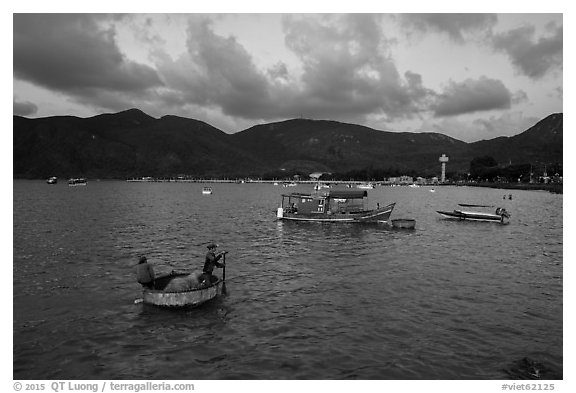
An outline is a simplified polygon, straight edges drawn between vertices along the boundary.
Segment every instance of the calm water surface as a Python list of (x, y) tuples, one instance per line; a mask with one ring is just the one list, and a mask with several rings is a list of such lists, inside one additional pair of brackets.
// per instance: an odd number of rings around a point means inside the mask
[[(462, 187), (437, 187), (433, 194), (429, 188), (384, 187), (369, 191), (370, 204), (398, 202), (391, 218), (416, 218), (416, 230), (394, 230), (384, 224), (328, 224), (277, 222), (274, 215), (282, 192), (311, 191), (312, 185), (284, 188), (267, 184), (215, 184), (213, 196), (201, 195), (202, 184), (178, 183), (132, 183), (116, 181), (91, 182), (85, 187), (51, 186), (39, 181), (14, 181), (13, 288), (14, 318), (13, 379), (509, 379), (508, 369), (525, 357), (537, 361), (561, 377), (563, 365), (562, 274), (562, 195), (530, 191), (512, 191), (513, 200), (501, 198), (511, 191)], [(138, 256), (145, 253), (159, 272), (175, 269), (200, 269), (209, 241), (215, 241), (230, 252), (227, 257), (228, 294), (194, 310), (169, 311), (133, 303), (142, 295), (132, 270)], [(461, 202), (503, 205), (513, 214), (510, 225), (443, 220), (436, 210), (453, 209)]]

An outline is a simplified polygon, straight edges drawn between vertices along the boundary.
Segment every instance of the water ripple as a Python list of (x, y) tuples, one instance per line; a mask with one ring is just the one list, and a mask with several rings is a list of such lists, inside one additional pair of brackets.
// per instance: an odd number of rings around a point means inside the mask
[[(393, 217), (415, 217), (418, 223), (414, 231), (395, 230), (383, 225), (336, 225), (275, 222), (274, 213), (282, 189), (269, 185), (215, 184), (213, 196), (201, 196), (201, 184), (96, 182), (76, 191), (65, 186), (48, 187), (40, 182), (15, 181), (14, 186), (14, 379), (500, 379), (518, 375), (517, 361), (526, 357), (542, 364), (556, 376), (562, 375), (563, 281), (562, 195), (519, 191), (506, 208), (513, 213), (511, 225), (443, 221), (435, 212), (468, 201), (503, 201), (499, 190), (440, 186), (433, 195), (424, 189), (380, 188), (370, 191), (371, 203), (398, 202)], [(142, 291), (134, 281), (132, 269), (139, 255), (146, 254), (158, 271), (201, 268), (207, 243), (215, 240), (231, 253), (227, 256), (228, 295), (195, 310), (170, 311), (134, 304)]]

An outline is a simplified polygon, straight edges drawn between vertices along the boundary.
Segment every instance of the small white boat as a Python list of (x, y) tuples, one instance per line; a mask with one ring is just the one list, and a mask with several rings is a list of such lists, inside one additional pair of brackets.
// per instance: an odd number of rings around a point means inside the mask
[(357, 185), (356, 188), (363, 189), (374, 189), (374, 185), (371, 183), (362, 183)]
[(202, 192), (203, 195), (211, 195), (213, 191), (211, 187), (203, 187)]
[(314, 190), (317, 191), (319, 191), (323, 189), (329, 189), (330, 187), (330, 185), (322, 183), (318, 183), (314, 186)]
[(47, 184), (57, 184), (57, 177), (51, 177), (47, 180)]

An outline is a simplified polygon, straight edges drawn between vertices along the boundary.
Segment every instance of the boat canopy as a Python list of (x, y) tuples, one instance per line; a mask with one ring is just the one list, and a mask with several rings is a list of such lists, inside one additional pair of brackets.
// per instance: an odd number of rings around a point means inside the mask
[(318, 194), (311, 194), (297, 193), (285, 194), (281, 195), (284, 197), (307, 198), (317, 199), (319, 198), (346, 199), (361, 199), (368, 196), (367, 190), (330, 190), (332, 191), (325, 192)]
[(332, 190), (334, 191), (330, 191), (325, 195), (330, 198), (347, 199), (360, 199), (366, 197), (367, 197), (368, 194), (366, 190)]

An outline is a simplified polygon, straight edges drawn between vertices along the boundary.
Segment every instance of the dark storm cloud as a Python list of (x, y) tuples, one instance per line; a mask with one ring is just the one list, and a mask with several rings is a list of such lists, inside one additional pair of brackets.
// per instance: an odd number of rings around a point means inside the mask
[(14, 14), (14, 77), (53, 90), (66, 93), (84, 100), (89, 101), (105, 91), (112, 91), (126, 95), (139, 94), (152, 87), (159, 86), (161, 82), (155, 71), (149, 67), (129, 60), (120, 51), (115, 41), (115, 31), (111, 28), (103, 28), (100, 24), (107, 16), (99, 14), (86, 15), (74, 14)]
[(175, 60), (161, 52), (156, 52), (154, 56), (159, 71), (166, 83), (167, 91), (160, 91), (160, 96), (166, 98), (173, 104), (183, 104), (205, 105), (221, 108), (225, 114), (250, 118), (257, 118), (266, 113), (261, 113), (262, 109), (269, 105), (268, 82), (265, 75), (256, 68), (250, 54), (232, 37), (222, 37), (215, 34), (212, 30), (212, 22), (204, 18), (192, 18), (188, 26), (187, 39), (187, 52)]
[(423, 33), (431, 31), (435, 31), (446, 34), (456, 42), (463, 43), (467, 33), (489, 31), (498, 21), (496, 14), (481, 14), (477, 13), (471, 14), (450, 14), (403, 14), (399, 16), (401, 22), (407, 29), (415, 29)]
[(251, 55), (232, 37), (225, 38), (216, 35), (210, 28), (210, 24), (206, 21), (199, 24), (190, 24), (187, 45), (192, 61), (198, 66), (207, 85), (205, 93), (211, 101), (218, 103), (227, 114), (235, 116), (258, 116), (257, 108), (265, 106), (269, 100), (268, 93), (268, 83), (266, 77), (255, 67)]
[(24, 116), (28, 116), (36, 114), (38, 110), (38, 106), (33, 103), (28, 101), (21, 102), (14, 99), (13, 102), (13, 114), (15, 115)]
[(390, 118), (409, 116), (418, 109), (421, 90), (413, 89), (420, 82), (413, 79), (407, 81), (402, 78), (388, 52), (388, 42), (381, 29), (381, 15), (353, 14), (338, 17), (338, 20), (327, 16), (325, 21), (312, 18), (301, 18), (285, 17), (283, 23), (287, 47), (297, 55), (303, 66), (301, 93), (292, 103), (294, 109), (302, 113), (314, 113), (324, 116), (363, 116), (373, 112), (384, 113)]
[(511, 108), (512, 96), (510, 92), (501, 81), (483, 77), (477, 80), (468, 79), (461, 83), (451, 82), (444, 92), (438, 96), (438, 101), (434, 108), (436, 117), (453, 116), (469, 113), (501, 109), (507, 109)]
[(247, 119), (271, 119), (281, 117), (339, 117), (358, 118), (374, 112), (385, 113), (391, 118), (413, 115), (429, 92), (423, 87), (421, 77), (413, 73), (406, 73), (404, 78), (399, 74), (394, 63), (386, 53), (387, 45), (379, 25), (379, 16), (367, 15), (341, 15), (335, 24), (333, 16), (326, 16), (327, 20), (319, 20), (315, 17), (284, 17), (283, 24), (286, 46), (301, 60), (301, 71), (298, 75), (286, 63), (277, 63), (267, 69), (259, 69), (246, 49), (233, 37), (223, 37), (214, 33), (212, 23), (206, 18), (192, 17), (188, 28), (187, 53), (175, 60), (161, 51), (155, 54), (155, 60), (159, 71), (168, 89), (159, 94), (172, 103), (207, 105), (221, 109), (226, 115), (237, 116)]
[(534, 26), (523, 26), (513, 30), (500, 34), (496, 34), (493, 38), (493, 42), (494, 48), (507, 54), (516, 68), (529, 77), (533, 79), (537, 79), (542, 77), (550, 70), (562, 67), (563, 57), (563, 26), (548, 25), (548, 29), (550, 34), (534, 40), (535, 30)]

